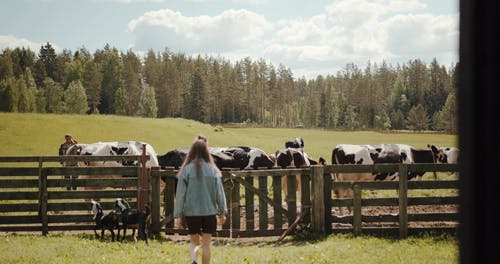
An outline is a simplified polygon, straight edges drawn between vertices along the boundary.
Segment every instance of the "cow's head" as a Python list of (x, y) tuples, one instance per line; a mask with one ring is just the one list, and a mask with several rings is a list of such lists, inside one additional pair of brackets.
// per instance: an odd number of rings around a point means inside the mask
[(434, 145), (432, 145), (428, 144), (427, 147), (431, 149), (435, 163), (448, 163), (447, 156), (443, 149), (440, 148)]
[[(438, 146), (428, 144), (427, 147), (431, 149), (433, 157), (435, 163), (441, 163), (458, 164), (459, 152), (458, 148), (442, 147), (436, 147)], [(453, 172), (444, 172), (449, 175), (453, 175), (455, 173)]]
[(119, 209), (121, 213), (122, 212), (123, 212), (130, 209), (131, 208), (128, 202), (124, 200), (121, 198), (117, 198), (115, 202), (115, 207)]
[(91, 200), (92, 206), (91, 210), (93, 215), (93, 220), (97, 220), (101, 218), (103, 214), (103, 210), (101, 206), (97, 201)]
[(110, 156), (111, 155), (122, 155), (126, 154), (126, 152), (128, 149), (128, 147), (119, 147), (111, 146)]

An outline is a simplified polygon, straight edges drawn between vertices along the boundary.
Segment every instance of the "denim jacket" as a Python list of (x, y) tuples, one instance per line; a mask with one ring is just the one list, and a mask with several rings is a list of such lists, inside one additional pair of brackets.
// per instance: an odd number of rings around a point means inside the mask
[(200, 161), (201, 165), (200, 175), (196, 176), (196, 167), (194, 163), (187, 164), (178, 179), (174, 210), (174, 218), (177, 218), (185, 216), (202, 216), (227, 214), (227, 206), (220, 172), (213, 166), (203, 160)]

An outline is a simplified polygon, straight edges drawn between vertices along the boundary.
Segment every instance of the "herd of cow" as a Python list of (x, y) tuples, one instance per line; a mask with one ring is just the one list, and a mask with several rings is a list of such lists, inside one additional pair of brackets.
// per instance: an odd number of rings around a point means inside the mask
[[(412, 164), (419, 163), (458, 163), (459, 149), (452, 147), (439, 147), (431, 144), (425, 149), (418, 149), (409, 145), (399, 144), (364, 145), (341, 144), (334, 147), (332, 153), (331, 164), (363, 164), (396, 163)], [(285, 142), (285, 148), (277, 151), (273, 154), (269, 155), (259, 148), (243, 146), (221, 147), (213, 147), (209, 148), (215, 163), (220, 169), (227, 168), (244, 170), (246, 169), (304, 167), (319, 164), (326, 165), (326, 160), (321, 157), (315, 160), (308, 156), (304, 149), (304, 142), (302, 138), (298, 137), (293, 140)], [(152, 146), (142, 142), (131, 141), (127, 142), (100, 142), (88, 144), (75, 144), (67, 150), (66, 155), (142, 155), (142, 145), (146, 144), (146, 154), (151, 157), (145, 166), (149, 167), (172, 167), (179, 170), (189, 150), (188, 148), (176, 148), (162, 155), (158, 155)], [(387, 173), (340, 173), (334, 176), (336, 181), (355, 181), (398, 180), (398, 173), (391, 174)], [(86, 166), (122, 166), (135, 165), (134, 162), (100, 162), (80, 164)], [(408, 171), (407, 179), (421, 179), (425, 172), (421, 171)], [(335, 191), (337, 197), (351, 196), (346, 189), (346, 193)]]

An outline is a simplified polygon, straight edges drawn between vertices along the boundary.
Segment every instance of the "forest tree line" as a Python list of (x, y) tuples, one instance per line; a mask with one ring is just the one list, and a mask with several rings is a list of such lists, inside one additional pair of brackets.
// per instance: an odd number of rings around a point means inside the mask
[(291, 70), (283, 65), (275, 66), (262, 59), (254, 61), (248, 57), (239, 61), (231, 62), (224, 58), (207, 56), (188, 56), (182, 53), (174, 53), (166, 49), (162, 52), (149, 51), (142, 57), (130, 50), (125, 53), (107, 45), (91, 54), (85, 47), (72, 52), (67, 50), (57, 53), (49, 42), (42, 46), (37, 54), (28, 48), (3, 49), (0, 54), (0, 112), (68, 113), (75, 114), (110, 114), (159, 118), (170, 117), (180, 117), (213, 124), (242, 123), (273, 127), (298, 127), (344, 129), (388, 129), (433, 130), (457, 133), (456, 91), (458, 86), (458, 64), (451, 65), (448, 69), (434, 59), (428, 65), (418, 58), (394, 67), (384, 61), (379, 64), (370, 62), (362, 69), (353, 64), (349, 64), (335, 74), (325, 76), (319, 75), (314, 79), (295, 78)]

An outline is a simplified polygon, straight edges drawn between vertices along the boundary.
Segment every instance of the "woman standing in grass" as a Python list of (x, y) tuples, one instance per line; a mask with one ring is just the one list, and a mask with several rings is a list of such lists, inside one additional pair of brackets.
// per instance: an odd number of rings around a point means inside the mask
[(184, 217), (189, 230), (190, 240), (189, 250), (192, 263), (197, 263), (197, 256), (201, 243), (202, 253), (202, 263), (206, 264), (210, 263), (211, 251), (211, 237), (216, 231), (218, 219), (220, 224), (224, 224), (227, 211), (226, 201), (222, 182), (221, 173), (216, 166), (209, 152), (205, 136), (198, 136), (192, 145), (186, 158), (178, 174), (178, 179), (174, 211), (175, 225), (179, 229), (182, 225), (182, 217)]

